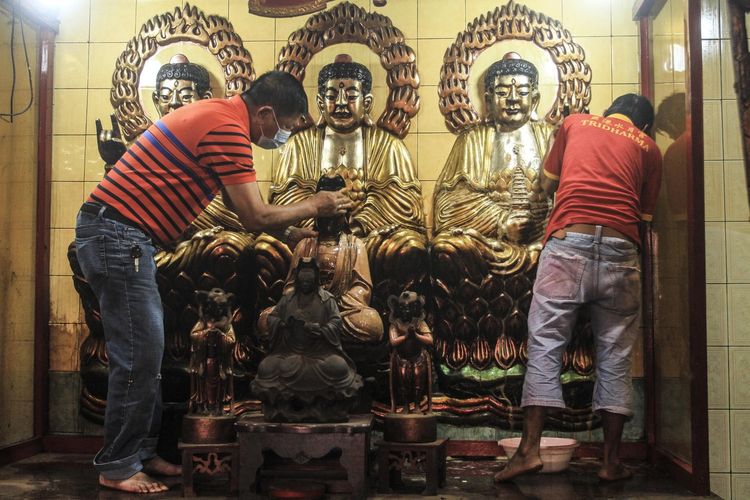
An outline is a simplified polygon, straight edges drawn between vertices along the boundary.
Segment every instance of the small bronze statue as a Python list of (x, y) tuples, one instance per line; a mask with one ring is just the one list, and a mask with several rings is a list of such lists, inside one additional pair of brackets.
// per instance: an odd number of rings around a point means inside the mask
[[(235, 295), (214, 287), (211, 291), (195, 291), (195, 299), (199, 306), (199, 319), (190, 334), (191, 346), (189, 369), (191, 389), (188, 414), (183, 421), (183, 443), (223, 443), (235, 440), (233, 425), (235, 419), (232, 406), (234, 401), (233, 378), (233, 355), (236, 339), (232, 324), (232, 307)], [(228, 403), (230, 411), (224, 411)]]
[(210, 292), (199, 290), (194, 293), (199, 306), (199, 320), (191, 331), (191, 353), (189, 367), (191, 390), (189, 412), (207, 415), (222, 415), (224, 403), (233, 403), (232, 364), (232, 355), (236, 340), (231, 320), (234, 295), (215, 287)]
[(432, 360), (429, 350), (433, 343), (432, 334), (425, 320), (424, 298), (411, 291), (405, 291), (397, 297), (393, 295), (388, 298), (390, 313), (389, 339), (392, 350), (390, 360), (390, 386), (391, 412), (396, 414), (397, 398), (403, 403), (403, 412), (409, 415), (411, 403), (414, 403), (414, 412), (419, 412), (423, 398), (427, 397), (427, 412), (432, 411)]
[(264, 417), (270, 421), (305, 422), (339, 422), (348, 420), (348, 413), (355, 401), (362, 382), (353, 362), (343, 351), (340, 338), (342, 323), (335, 297), (320, 286), (320, 271), (315, 258), (305, 257), (299, 260), (295, 270), (294, 288), (284, 295), (267, 318), (269, 334), (270, 354), (260, 363), (256, 377), (252, 383), (252, 391), (263, 403)]

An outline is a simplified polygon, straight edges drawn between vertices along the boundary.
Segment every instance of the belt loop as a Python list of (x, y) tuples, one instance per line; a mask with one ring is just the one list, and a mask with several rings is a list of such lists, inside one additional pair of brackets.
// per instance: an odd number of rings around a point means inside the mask
[(597, 243), (601, 243), (602, 237), (602, 233), (603, 227), (600, 225), (596, 225), (595, 228), (595, 234), (594, 241)]
[(99, 210), (98, 214), (97, 215), (98, 218), (103, 218), (104, 216), (104, 212), (106, 211), (107, 207), (106, 205), (102, 205)]

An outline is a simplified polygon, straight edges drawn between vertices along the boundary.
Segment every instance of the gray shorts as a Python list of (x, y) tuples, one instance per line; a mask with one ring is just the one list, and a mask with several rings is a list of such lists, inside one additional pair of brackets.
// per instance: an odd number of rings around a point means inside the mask
[(529, 314), (528, 360), (521, 405), (565, 408), (560, 379), (563, 355), (576, 322), (578, 311), (584, 305), (589, 307), (596, 348), (596, 379), (593, 396), (593, 409), (632, 416), (632, 388), (630, 375), (632, 347), (640, 329), (641, 285), (640, 259), (637, 247), (629, 240), (568, 232), (564, 239), (550, 238), (541, 253)]

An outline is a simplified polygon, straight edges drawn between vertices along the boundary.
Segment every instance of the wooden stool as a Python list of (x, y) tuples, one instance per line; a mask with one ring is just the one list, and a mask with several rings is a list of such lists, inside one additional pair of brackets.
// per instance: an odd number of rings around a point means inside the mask
[(380, 493), (391, 493), (391, 482), (400, 482), (402, 472), (413, 468), (417, 468), (420, 463), (426, 476), (426, 485), (421, 495), (436, 495), (438, 487), (444, 486), (446, 478), (446, 447), (447, 439), (439, 439), (433, 442), (423, 443), (402, 443), (382, 441), (379, 445), (378, 455), (379, 467), (379, 474), (378, 489)]
[(259, 473), (264, 461), (263, 450), (269, 450), (286, 459), (290, 459), (299, 464), (303, 464), (314, 458), (320, 458), (337, 448), (341, 450), (340, 464), (346, 470), (348, 482), (351, 488), (351, 498), (366, 499), (367, 487), (368, 455), (373, 417), (369, 415), (353, 415), (348, 422), (336, 423), (269, 423), (259, 416), (242, 416), (236, 425), (239, 439), (241, 471), (239, 498), (260, 498)]
[(196, 444), (184, 443), (180, 441), (177, 448), (182, 450), (182, 472), (183, 496), (190, 497), (196, 496), (194, 489), (194, 477), (195, 473), (213, 476), (227, 474), (229, 478), (229, 484), (230, 494), (235, 495), (238, 489), (239, 457), (239, 446), (237, 442), (222, 444)]

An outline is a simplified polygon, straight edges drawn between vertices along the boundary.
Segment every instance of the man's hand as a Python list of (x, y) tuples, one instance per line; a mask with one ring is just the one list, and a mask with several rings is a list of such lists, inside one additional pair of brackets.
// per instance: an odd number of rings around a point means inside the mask
[(304, 239), (318, 236), (318, 232), (314, 231), (313, 229), (307, 228), (290, 227), (288, 235), (285, 242), (289, 247), (293, 251), (300, 241)]
[(315, 194), (311, 199), (312, 200), (317, 212), (317, 216), (328, 217), (344, 214), (354, 205), (352, 201), (342, 190), (334, 192), (332, 191), (321, 191)]

